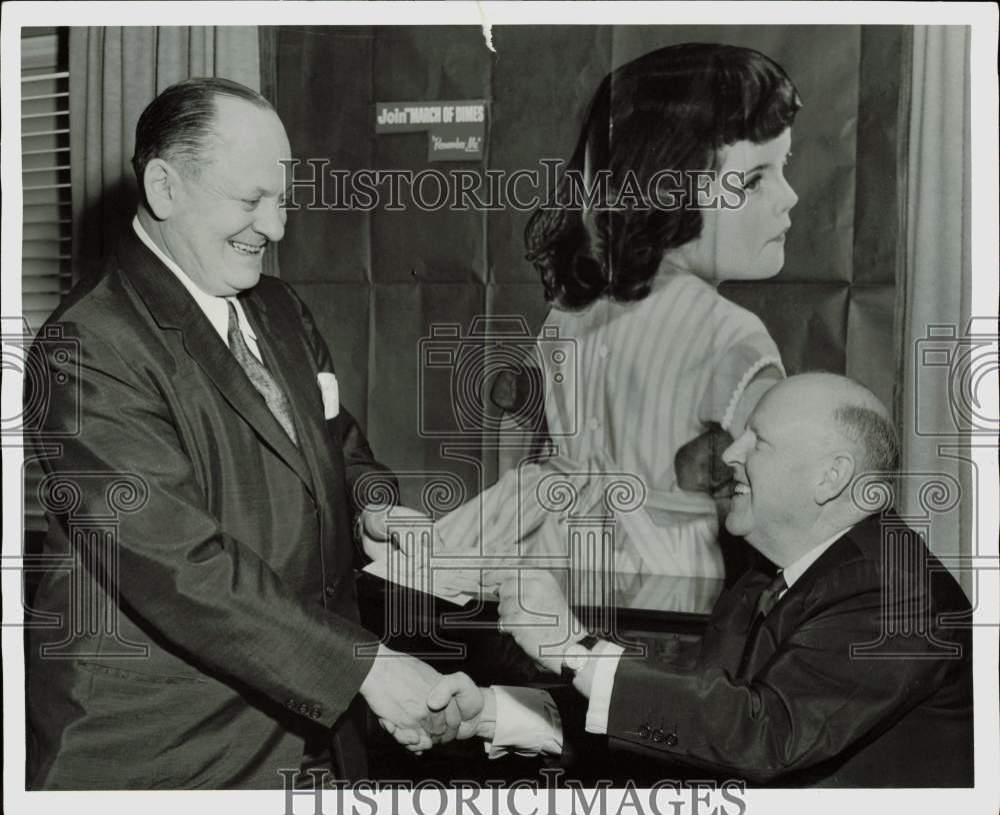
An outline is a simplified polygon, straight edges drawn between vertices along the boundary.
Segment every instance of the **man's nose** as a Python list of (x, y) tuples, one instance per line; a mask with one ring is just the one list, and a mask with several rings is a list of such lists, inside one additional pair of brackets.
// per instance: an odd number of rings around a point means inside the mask
[(281, 240), (284, 234), (285, 224), (287, 217), (286, 210), (278, 203), (258, 207), (257, 217), (254, 223), (254, 229), (260, 234), (264, 236), (271, 242), (277, 242)]
[(743, 462), (748, 444), (750, 435), (750, 431), (745, 431), (742, 435), (735, 440), (722, 452), (722, 460), (727, 466), (732, 467)]

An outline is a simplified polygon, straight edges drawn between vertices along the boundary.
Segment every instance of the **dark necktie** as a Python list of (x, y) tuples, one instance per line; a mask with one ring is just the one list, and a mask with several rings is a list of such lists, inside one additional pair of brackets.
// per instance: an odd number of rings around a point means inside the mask
[(241, 330), (235, 305), (231, 300), (227, 300), (228, 310), (228, 328), (227, 333), (230, 350), (256, 389), (264, 399), (269, 409), (294, 444), (298, 443), (289, 402), (286, 395), (264, 365), (252, 352), (248, 346)]
[(753, 621), (747, 633), (739, 669), (737, 674), (741, 676), (744, 672), (753, 648), (754, 643), (759, 633), (765, 617), (771, 612), (778, 601), (780, 594), (788, 588), (783, 572), (779, 570), (776, 576), (765, 588), (759, 597), (756, 605)]
[(777, 603), (780, 594), (788, 588), (783, 572), (779, 570), (774, 578), (768, 585), (761, 594), (757, 603), (755, 617), (763, 617), (767, 616)]

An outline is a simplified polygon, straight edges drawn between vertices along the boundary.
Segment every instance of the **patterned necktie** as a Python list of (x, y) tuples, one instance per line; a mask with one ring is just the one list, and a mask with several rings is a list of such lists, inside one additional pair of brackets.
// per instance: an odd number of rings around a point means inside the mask
[(239, 325), (238, 315), (234, 303), (227, 299), (228, 311), (228, 328), (227, 333), (230, 349), (255, 388), (264, 399), (269, 409), (294, 444), (298, 443), (290, 405), (286, 395), (264, 365), (252, 352), (248, 346)]

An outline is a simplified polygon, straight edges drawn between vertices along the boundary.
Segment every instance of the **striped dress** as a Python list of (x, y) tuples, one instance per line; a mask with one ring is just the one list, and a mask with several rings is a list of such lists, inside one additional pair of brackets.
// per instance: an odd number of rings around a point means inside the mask
[(494, 486), (438, 521), (436, 532), (444, 551), (510, 555), (512, 562), (536, 561), (538, 565), (560, 569), (571, 559), (575, 568), (614, 570), (617, 574), (642, 573), (722, 578), (716, 506), (708, 495), (679, 490), (673, 461), (679, 448), (701, 434), (710, 420), (730, 430), (739, 400), (755, 374), (772, 365), (783, 374), (779, 351), (759, 318), (718, 294), (714, 287), (691, 274), (661, 272), (649, 297), (626, 305), (602, 299), (580, 312), (551, 311), (536, 344), (545, 377), (545, 408), (552, 444), (551, 459), (524, 462), (503, 475)]

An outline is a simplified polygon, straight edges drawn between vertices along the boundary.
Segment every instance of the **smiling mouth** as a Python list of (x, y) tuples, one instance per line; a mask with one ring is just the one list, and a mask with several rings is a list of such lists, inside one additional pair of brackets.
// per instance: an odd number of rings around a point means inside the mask
[(751, 494), (751, 490), (749, 486), (741, 482), (734, 482), (733, 489), (733, 497), (743, 495), (747, 496)]
[(734, 482), (730, 479), (718, 485), (714, 486), (711, 490), (711, 495), (714, 500), (731, 500), (733, 497)]
[(253, 245), (239, 242), (233, 240), (229, 240), (228, 243), (238, 253), (247, 256), (258, 256), (262, 255), (266, 247), (266, 243), (257, 245)]

